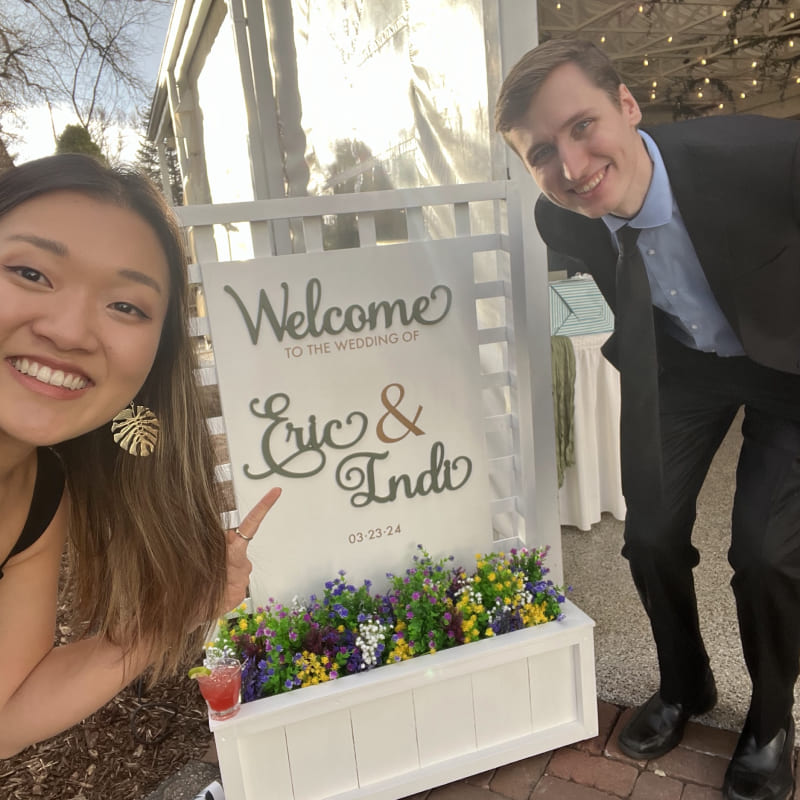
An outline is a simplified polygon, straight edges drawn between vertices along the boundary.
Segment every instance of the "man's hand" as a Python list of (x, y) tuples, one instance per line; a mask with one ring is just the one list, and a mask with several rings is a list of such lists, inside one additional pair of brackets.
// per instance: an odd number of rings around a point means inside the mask
[(247, 546), (258, 530), (261, 522), (280, 496), (282, 490), (276, 487), (269, 491), (253, 508), (242, 521), (238, 529), (226, 531), (227, 549), (227, 582), (224, 600), (223, 614), (233, 609), (241, 603), (245, 596), (250, 574), (253, 566), (247, 556)]

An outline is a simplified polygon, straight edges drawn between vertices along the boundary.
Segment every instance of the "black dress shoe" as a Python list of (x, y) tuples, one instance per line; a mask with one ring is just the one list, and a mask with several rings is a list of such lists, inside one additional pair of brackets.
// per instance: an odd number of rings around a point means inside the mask
[(626, 755), (637, 760), (646, 760), (660, 757), (678, 745), (682, 737), (686, 724), (691, 716), (709, 711), (716, 705), (717, 694), (713, 675), (709, 672), (706, 676), (705, 683), (701, 697), (697, 702), (690, 705), (668, 703), (662, 700), (659, 693), (654, 694), (647, 702), (636, 710), (632, 718), (620, 734), (618, 740), (619, 749)]
[(792, 718), (766, 745), (758, 747), (754, 736), (744, 729), (726, 773), (723, 788), (723, 799), (728, 800), (790, 800), (793, 788), (792, 761), (794, 741), (794, 722)]

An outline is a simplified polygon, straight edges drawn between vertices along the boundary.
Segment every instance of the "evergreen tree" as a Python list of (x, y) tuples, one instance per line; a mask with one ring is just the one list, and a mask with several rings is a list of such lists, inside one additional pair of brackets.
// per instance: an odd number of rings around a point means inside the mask
[(135, 162), (136, 166), (154, 182), (161, 187), (161, 173), (158, 160), (158, 151), (156, 145), (145, 136), (147, 135), (141, 134)]
[(106, 161), (100, 148), (92, 139), (90, 134), (86, 128), (81, 125), (71, 124), (66, 126), (57, 139), (56, 153), (60, 154), (67, 153), (80, 153), (89, 155), (94, 157), (101, 161)]
[(183, 205), (183, 186), (181, 173), (178, 159), (177, 152), (174, 148), (167, 146), (165, 149), (167, 164), (174, 205)]

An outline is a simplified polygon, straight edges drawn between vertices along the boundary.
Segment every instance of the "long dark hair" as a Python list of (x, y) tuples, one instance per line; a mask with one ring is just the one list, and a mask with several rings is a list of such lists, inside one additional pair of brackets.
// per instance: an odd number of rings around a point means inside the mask
[(69, 530), (70, 581), (74, 611), (85, 634), (103, 634), (127, 651), (146, 642), (153, 655), (153, 678), (177, 668), (199, 652), (205, 631), (200, 623), (212, 621), (219, 611), (225, 587), (225, 540), (220, 521), (221, 498), (214, 477), (214, 455), (195, 378), (195, 356), (188, 330), (188, 294), (185, 247), (177, 220), (158, 189), (143, 175), (129, 168), (111, 168), (88, 156), (65, 153), (25, 163), (0, 175), (0, 217), (33, 197), (60, 191), (76, 192), (135, 212), (153, 229), (166, 255), (170, 280), (168, 308), (154, 364), (135, 401), (150, 408), (160, 418), (161, 432), (154, 454), (142, 459), (122, 451), (114, 442), (108, 424), (54, 447), (65, 465), (71, 510)]

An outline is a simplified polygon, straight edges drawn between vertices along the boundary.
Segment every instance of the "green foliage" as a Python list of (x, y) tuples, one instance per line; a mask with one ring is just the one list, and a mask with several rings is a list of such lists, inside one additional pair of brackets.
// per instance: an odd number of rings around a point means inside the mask
[(158, 161), (158, 154), (156, 145), (144, 135), (140, 135), (140, 141), (136, 156), (136, 166), (155, 183), (160, 186), (161, 182), (161, 176)]
[(92, 139), (90, 134), (86, 128), (81, 125), (71, 124), (66, 126), (57, 139), (56, 153), (60, 154), (69, 153), (76, 153), (89, 155), (94, 157), (101, 161), (105, 162), (105, 159), (100, 148)]
[(242, 662), (242, 702), (322, 683), (484, 638), (488, 638), (562, 618), (563, 591), (545, 578), (548, 569), (542, 565), (547, 549), (523, 549), (478, 556), (475, 572), (451, 567), (452, 557), (435, 559), (419, 544), (411, 566), (402, 575), (385, 574), (390, 582), (387, 594), (372, 594), (370, 580), (357, 587), (347, 582), (344, 570), (325, 584), (322, 596), (312, 595), (303, 603), (296, 599), (287, 607), (270, 599), (268, 605), (249, 612), (245, 603), (220, 622), (213, 642), (206, 646), (208, 652), (231, 654)]

